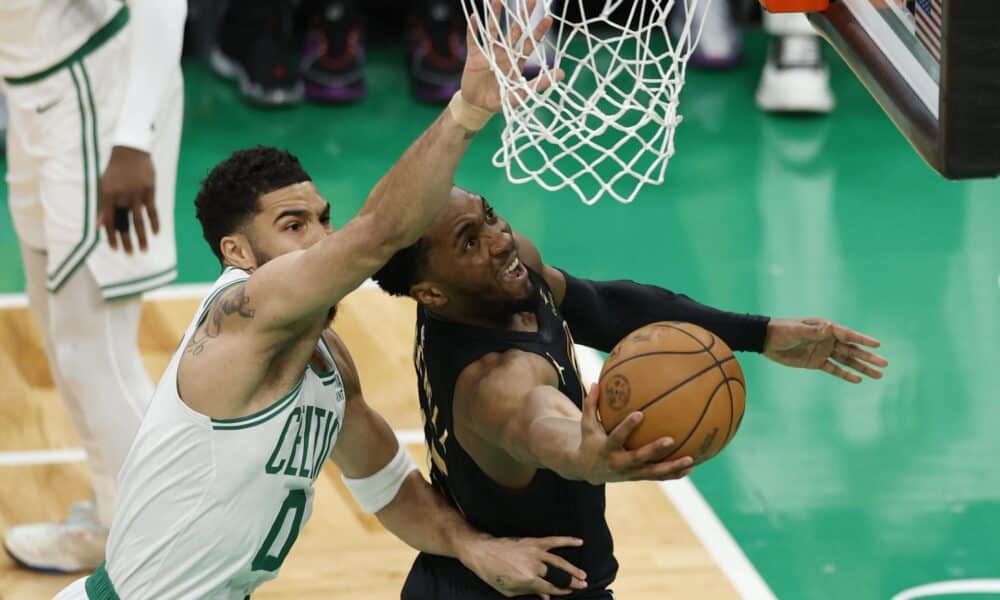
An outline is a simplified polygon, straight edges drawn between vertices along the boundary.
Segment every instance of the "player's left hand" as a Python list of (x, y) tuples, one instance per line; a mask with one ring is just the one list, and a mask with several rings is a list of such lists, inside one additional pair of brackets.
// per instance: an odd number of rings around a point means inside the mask
[[(481, 579), (506, 597), (533, 594), (547, 600), (553, 595), (564, 595), (586, 587), (586, 573), (550, 550), (560, 547), (579, 547), (583, 542), (579, 538), (565, 537), (527, 538), (496, 538), (485, 536), (480, 540), (466, 546), (461, 556), (462, 563)], [(556, 578), (550, 569), (561, 576)]]
[(827, 320), (819, 318), (792, 318), (788, 319), (772, 319), (768, 325), (763, 354), (771, 360), (787, 366), (821, 370), (852, 383), (859, 383), (863, 380), (859, 373), (878, 380), (884, 373), (879, 369), (889, 366), (886, 359), (861, 347), (879, 347), (880, 341)]
[(148, 249), (146, 225), (143, 216), (144, 208), (153, 234), (159, 233), (159, 224), (155, 201), (155, 170), (150, 155), (144, 151), (124, 146), (113, 146), (108, 164), (99, 182), (99, 227), (104, 227), (111, 249), (117, 249), (119, 240), (125, 252), (131, 254), (134, 249), (129, 227), (134, 228), (139, 249), (144, 252)]

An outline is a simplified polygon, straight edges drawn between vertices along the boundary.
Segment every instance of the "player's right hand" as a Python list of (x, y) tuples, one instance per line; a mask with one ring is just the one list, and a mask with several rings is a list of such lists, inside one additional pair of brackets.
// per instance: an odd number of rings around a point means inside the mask
[(103, 226), (111, 249), (118, 249), (119, 237), (121, 245), (127, 254), (133, 253), (133, 244), (130, 229), (134, 230), (139, 249), (144, 252), (148, 249), (146, 225), (143, 216), (144, 209), (153, 235), (159, 233), (159, 222), (155, 202), (155, 170), (150, 155), (144, 151), (124, 146), (114, 146), (107, 166), (99, 181), (99, 227)]
[[(528, 56), (534, 51), (536, 44), (540, 43), (553, 23), (552, 16), (543, 17), (525, 39), (521, 56), (515, 56), (516, 64), (512, 64), (506, 48), (514, 47), (524, 32), (519, 22), (527, 23), (536, 6), (538, 0), (531, 0), (519, 5), (517, 18), (509, 20), (510, 26), (506, 34), (502, 31), (500, 22), (505, 8), (502, 0), (490, 0), (489, 6), (475, 7), (470, 14), (467, 36), (467, 56), (461, 80), (462, 97), (471, 104), (494, 112), (501, 111), (501, 91), (489, 60), (476, 43), (477, 38), (483, 46), (492, 45), (492, 54), (499, 70), (509, 77), (522, 73)], [(562, 69), (550, 71), (543, 69), (541, 74), (531, 81), (531, 86), (539, 92), (551, 86), (563, 77)], [(518, 97), (511, 100), (517, 103)]]
[[(583, 540), (571, 537), (524, 538), (496, 538), (486, 536), (464, 548), (460, 556), (462, 563), (495, 590), (507, 597), (535, 594), (547, 600), (553, 595), (564, 595), (587, 587), (586, 573), (563, 558), (551, 552), (554, 548), (582, 546)], [(560, 580), (551, 576), (550, 567), (560, 571), (563, 578), (570, 580), (561, 588), (551, 582)]]
[(598, 420), (597, 409), (599, 386), (592, 385), (590, 391), (584, 400), (582, 412), (579, 458), (583, 466), (584, 479), (594, 485), (619, 481), (680, 479), (693, 471), (693, 458), (686, 456), (672, 460), (666, 460), (674, 448), (674, 439), (667, 437), (660, 438), (635, 450), (625, 449), (625, 442), (642, 421), (644, 415), (638, 411), (631, 413), (609, 433), (605, 432), (604, 425)]

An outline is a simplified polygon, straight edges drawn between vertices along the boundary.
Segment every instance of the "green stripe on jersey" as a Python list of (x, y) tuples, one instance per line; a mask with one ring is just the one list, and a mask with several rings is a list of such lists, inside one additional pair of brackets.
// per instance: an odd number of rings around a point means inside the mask
[(302, 378), (299, 380), (289, 393), (272, 404), (268, 407), (262, 410), (247, 416), (231, 419), (219, 419), (211, 418), (213, 429), (218, 430), (234, 430), (252, 427), (263, 423), (271, 419), (282, 412), (297, 396), (301, 388), (304, 378), (304, 373)]

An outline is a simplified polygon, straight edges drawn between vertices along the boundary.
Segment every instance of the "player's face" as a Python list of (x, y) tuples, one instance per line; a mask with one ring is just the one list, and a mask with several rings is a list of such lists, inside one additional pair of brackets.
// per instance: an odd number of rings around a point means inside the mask
[(248, 239), (259, 267), (273, 258), (297, 250), (306, 249), (333, 232), (330, 222), (330, 206), (320, 195), (312, 182), (301, 182), (277, 189), (259, 197), (259, 212), (254, 216), (248, 231)]
[(519, 259), (517, 245), (509, 224), (499, 216), (483, 197), (454, 186), (450, 203), (443, 209), (424, 237), (427, 248), (426, 279), (439, 285), (448, 299), (448, 304), (464, 306), (473, 311), (497, 311), (506, 308), (513, 310), (524, 309), (522, 304), (536, 296), (526, 268)]

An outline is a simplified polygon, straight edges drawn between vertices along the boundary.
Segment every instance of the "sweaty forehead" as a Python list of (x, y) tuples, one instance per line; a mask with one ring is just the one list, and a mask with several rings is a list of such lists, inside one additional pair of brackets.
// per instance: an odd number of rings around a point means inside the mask
[(320, 212), (326, 207), (326, 203), (320, 195), (312, 181), (306, 181), (289, 185), (269, 192), (260, 196), (259, 201), (260, 212), (274, 212), (294, 207), (301, 209), (313, 209)]

